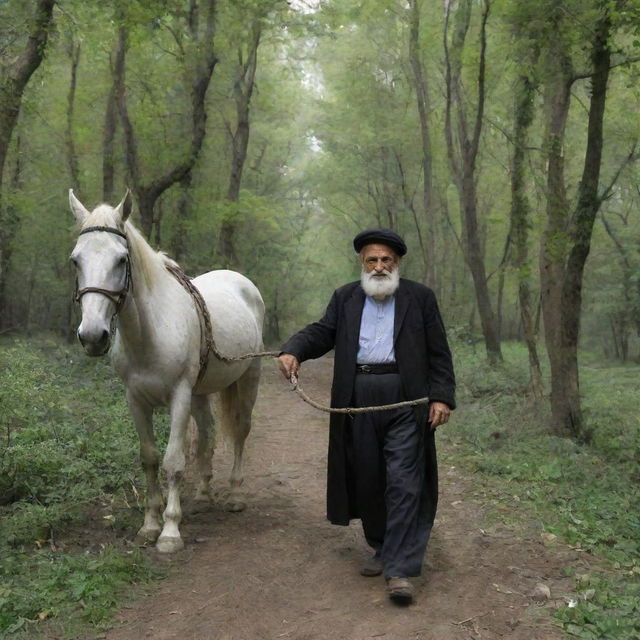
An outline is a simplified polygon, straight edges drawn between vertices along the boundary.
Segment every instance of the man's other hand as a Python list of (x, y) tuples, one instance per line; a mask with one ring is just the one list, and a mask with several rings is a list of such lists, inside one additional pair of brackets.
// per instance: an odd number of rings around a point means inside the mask
[(296, 357), (290, 354), (284, 353), (278, 357), (278, 361), (280, 369), (284, 376), (288, 379), (290, 379), (292, 374), (297, 374), (300, 367), (300, 365)]
[(429, 420), (432, 430), (445, 423), (449, 420), (451, 410), (447, 404), (439, 402), (432, 402), (429, 407)]

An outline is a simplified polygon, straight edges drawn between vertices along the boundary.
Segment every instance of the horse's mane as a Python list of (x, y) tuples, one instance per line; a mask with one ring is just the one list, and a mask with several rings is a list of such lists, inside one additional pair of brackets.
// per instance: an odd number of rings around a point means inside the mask
[[(134, 279), (139, 282), (142, 276), (147, 287), (151, 288), (160, 274), (165, 274), (167, 265), (180, 266), (163, 252), (157, 251), (151, 247), (140, 231), (136, 228), (134, 224), (127, 220), (122, 229), (127, 237), (127, 241), (132, 267), (135, 273)], [(93, 226), (117, 226), (113, 214), (114, 208), (109, 205), (101, 204), (93, 210), (83, 223), (82, 228)]]
[(125, 222), (125, 231), (127, 238), (133, 269), (144, 278), (145, 283), (148, 288), (152, 287), (159, 274), (166, 274), (166, 265), (180, 266), (163, 252), (157, 251), (150, 246), (142, 234), (130, 221)]

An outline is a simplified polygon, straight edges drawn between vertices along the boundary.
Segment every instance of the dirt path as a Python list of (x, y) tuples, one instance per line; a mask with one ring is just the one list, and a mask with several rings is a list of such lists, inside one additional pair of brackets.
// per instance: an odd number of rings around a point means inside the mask
[[(492, 640), (498, 638), (549, 640), (563, 636), (550, 622), (549, 603), (542, 607), (528, 597), (537, 582), (547, 583), (555, 597), (569, 591), (561, 576), (561, 569), (573, 560), (570, 551), (546, 547), (539, 541), (502, 528), (488, 528), (482, 521), (483, 506), (473, 496), (472, 480), (459, 476), (454, 468), (442, 468), (440, 506), (423, 576), (417, 580), (417, 602), (409, 608), (398, 608), (386, 599), (383, 578), (362, 578), (357, 571), (368, 553), (357, 522), (346, 528), (328, 525), (324, 511), (327, 416), (309, 407), (292, 394), (272, 364), (267, 362), (248, 449), (246, 486), (249, 506), (242, 514), (227, 513), (215, 505), (201, 513), (187, 511), (182, 529), (187, 545), (185, 552), (159, 560), (172, 566), (171, 575), (153, 595), (138, 599), (120, 613), (112, 630), (104, 636), (109, 640), (137, 640), (141, 638), (197, 640), (305, 640), (381, 638), (385, 640)], [(311, 396), (326, 401), (332, 362), (324, 359), (304, 364), (302, 382)], [(225, 485), (230, 467), (230, 450), (221, 442), (216, 453), (215, 486)]]

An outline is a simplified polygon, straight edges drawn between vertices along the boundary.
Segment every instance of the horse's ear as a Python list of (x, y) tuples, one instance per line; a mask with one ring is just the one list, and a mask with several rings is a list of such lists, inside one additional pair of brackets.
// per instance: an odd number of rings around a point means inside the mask
[(78, 224), (81, 225), (88, 216), (90, 215), (88, 211), (80, 201), (76, 197), (74, 194), (73, 189), (69, 189), (69, 201), (71, 210), (75, 217)]
[(125, 222), (129, 216), (132, 210), (132, 198), (131, 193), (128, 188), (122, 200), (116, 208), (121, 217), (122, 222)]

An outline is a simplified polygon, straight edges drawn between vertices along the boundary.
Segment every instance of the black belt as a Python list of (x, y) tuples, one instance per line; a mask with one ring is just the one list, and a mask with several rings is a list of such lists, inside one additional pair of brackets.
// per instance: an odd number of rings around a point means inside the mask
[(382, 363), (380, 364), (364, 364), (356, 366), (356, 372), (364, 374), (383, 374), (398, 373), (398, 368), (396, 363)]

